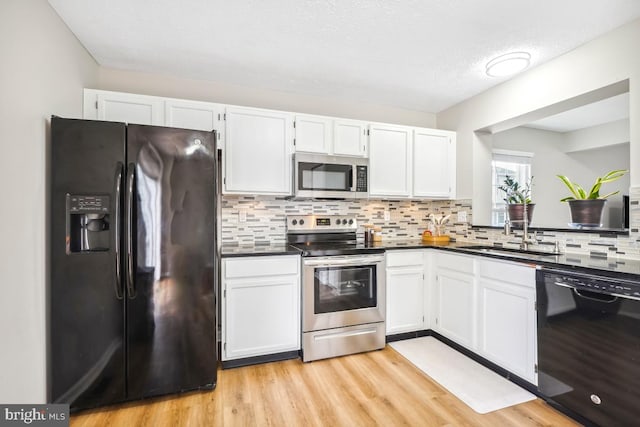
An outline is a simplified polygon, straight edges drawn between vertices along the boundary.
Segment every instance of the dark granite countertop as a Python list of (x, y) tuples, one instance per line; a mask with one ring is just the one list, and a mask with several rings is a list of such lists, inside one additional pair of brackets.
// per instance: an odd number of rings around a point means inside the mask
[[(570, 253), (563, 253), (559, 255), (547, 254), (541, 255), (516, 252), (487, 252), (473, 248), (481, 245), (470, 242), (452, 242), (448, 244), (435, 244), (425, 243), (420, 240), (411, 240), (407, 241), (394, 241), (384, 242), (383, 246), (388, 250), (405, 249), (433, 248), (462, 253), (512, 261), (540, 265), (544, 267), (570, 269), (589, 270), (594, 273), (610, 274), (616, 277), (625, 276), (632, 280), (640, 280), (640, 260), (635, 259), (592, 257), (585, 255)], [(544, 248), (536, 249), (541, 252), (545, 252)]]
[[(389, 250), (416, 249), (436, 249), (511, 261), (538, 265), (550, 268), (565, 268), (580, 270), (589, 270), (589, 272), (618, 277), (625, 277), (631, 280), (640, 280), (640, 260), (620, 258), (601, 258), (578, 254), (566, 253), (558, 255), (551, 255), (528, 254), (517, 252), (488, 252), (473, 248), (480, 244), (469, 242), (451, 242), (447, 244), (436, 244), (423, 242), (418, 239), (413, 240), (390, 240), (376, 243), (372, 246)], [(273, 245), (239, 246), (224, 245), (221, 250), (222, 258), (231, 257), (283, 255), (295, 255), (300, 254), (300, 250), (286, 244)], [(544, 252), (544, 247), (536, 250)]]

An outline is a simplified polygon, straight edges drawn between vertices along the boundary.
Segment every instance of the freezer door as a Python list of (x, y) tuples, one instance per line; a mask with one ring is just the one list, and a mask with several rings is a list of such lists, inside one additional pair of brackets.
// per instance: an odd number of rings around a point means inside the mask
[(49, 297), (49, 350), (48, 354), (49, 392), (48, 401), (70, 404), (72, 410), (111, 404), (125, 399), (124, 310), (120, 252), (121, 242), (119, 230), (121, 210), (125, 147), (125, 124), (117, 123), (53, 118), (51, 124), (50, 202)]
[(147, 126), (129, 125), (127, 138), (126, 210), (125, 214), (127, 282), (128, 397), (132, 399), (201, 388), (215, 387), (217, 366), (214, 279), (215, 257), (215, 142), (213, 133)]

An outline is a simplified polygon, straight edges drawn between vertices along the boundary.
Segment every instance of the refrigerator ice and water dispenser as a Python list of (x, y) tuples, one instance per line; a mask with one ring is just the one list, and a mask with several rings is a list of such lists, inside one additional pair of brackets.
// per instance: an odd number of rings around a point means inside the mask
[(80, 252), (108, 251), (110, 248), (110, 203), (108, 195), (73, 195), (67, 194), (67, 232), (66, 237), (67, 253)]

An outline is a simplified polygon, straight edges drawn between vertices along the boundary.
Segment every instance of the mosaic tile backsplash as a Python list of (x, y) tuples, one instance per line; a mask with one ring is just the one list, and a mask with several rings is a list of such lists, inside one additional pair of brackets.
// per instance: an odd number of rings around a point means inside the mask
[[(286, 240), (286, 215), (326, 214), (333, 215), (356, 215), (359, 224), (371, 223), (382, 227), (383, 240), (399, 240), (418, 239), (430, 225), (427, 219), (430, 213), (438, 215), (451, 214), (451, 220), (444, 231), (453, 240), (481, 244), (498, 244), (507, 247), (518, 247), (521, 232), (515, 229), (515, 235), (505, 236), (500, 228), (472, 227), (472, 200), (430, 201), (413, 201), (409, 200), (387, 201), (358, 200), (352, 201), (294, 201), (283, 198), (262, 196), (223, 196), (221, 210), (221, 239), (223, 245), (258, 245), (283, 244)], [(599, 257), (640, 258), (640, 188), (631, 188), (631, 200), (630, 231), (629, 236), (612, 233), (588, 233), (553, 231), (537, 232), (538, 245), (534, 249), (551, 251), (556, 241), (560, 243), (561, 252), (575, 253)], [(466, 212), (467, 222), (457, 222), (458, 212)], [(390, 221), (384, 221), (385, 210), (390, 213)], [(358, 237), (362, 237), (360, 227)]]
[[(439, 201), (375, 201), (365, 200), (343, 201), (295, 201), (271, 197), (243, 197), (223, 196), (222, 201), (221, 236), (223, 244), (253, 245), (260, 244), (283, 244), (286, 239), (286, 216), (319, 214), (334, 215), (356, 215), (359, 225), (370, 223), (381, 226), (383, 230), (383, 239), (418, 239), (429, 225), (427, 219), (430, 212), (439, 215), (452, 214), (452, 220), (456, 219), (458, 211), (466, 211), (467, 221), (471, 221), (471, 200)], [(446, 229), (448, 234), (454, 234), (464, 237), (468, 231), (467, 223), (450, 222)], [(384, 221), (384, 213), (388, 209), (390, 216), (390, 221)], [(246, 221), (239, 220), (246, 215)], [(362, 232), (360, 227), (358, 235)]]

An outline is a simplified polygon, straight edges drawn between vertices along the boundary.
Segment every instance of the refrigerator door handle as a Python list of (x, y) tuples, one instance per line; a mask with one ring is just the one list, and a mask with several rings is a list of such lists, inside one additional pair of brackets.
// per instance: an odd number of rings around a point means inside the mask
[(123, 165), (121, 162), (118, 162), (116, 167), (114, 183), (115, 202), (114, 207), (115, 214), (114, 225), (114, 243), (115, 265), (116, 278), (115, 285), (115, 293), (117, 299), (122, 300), (123, 298), (123, 292), (121, 268), (121, 260), (120, 255), (121, 239), (120, 235), (121, 231), (121, 207), (120, 209)]
[(128, 296), (131, 300), (136, 297), (134, 277), (133, 240), (133, 210), (134, 196), (133, 198), (134, 188), (135, 171), (136, 165), (131, 162), (128, 166), (127, 186), (126, 190), (127, 194), (127, 200), (126, 205), (127, 209), (126, 222), (127, 220), (126, 233), (127, 267), (127, 290)]

